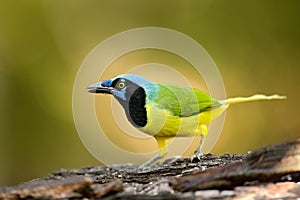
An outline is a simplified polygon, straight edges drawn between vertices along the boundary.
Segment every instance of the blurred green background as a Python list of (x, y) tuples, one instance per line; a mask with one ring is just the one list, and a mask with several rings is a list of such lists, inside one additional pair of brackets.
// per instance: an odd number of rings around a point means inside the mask
[(235, 105), (228, 110), (224, 128), (221, 137), (212, 152), (217, 154), (230, 153), (244, 153), (262, 146), (300, 137), (299, 117), (300, 51), (300, 1), (258, 0), (245, 1), (233, 0), (206, 0), (178, 1), (170, 0), (160, 1), (156, 0), (148, 1), (131, 0), (127, 1), (115, 0), (107, 1), (75, 0), (49, 1), (43, 0), (20, 1), (12, 0), (0, 2), (0, 85), (1, 89), (0, 108), (0, 186), (9, 185), (44, 176), (53, 171), (62, 168), (76, 168), (88, 165), (97, 165), (101, 164), (89, 154), (81, 142), (76, 131), (72, 116), (72, 90), (77, 71), (87, 55), (96, 45), (114, 34), (133, 28), (149, 26), (165, 27), (179, 31), (195, 39), (207, 50), (219, 68), (229, 97), (250, 95), (256, 93), (277, 93), (287, 95), (287, 101), (261, 102)]

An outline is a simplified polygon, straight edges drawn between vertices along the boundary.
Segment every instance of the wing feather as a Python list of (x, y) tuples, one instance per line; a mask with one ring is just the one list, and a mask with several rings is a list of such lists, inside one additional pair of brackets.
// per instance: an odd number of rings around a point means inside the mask
[(164, 83), (158, 83), (158, 89), (154, 101), (157, 106), (162, 109), (169, 111), (172, 115), (182, 117), (187, 117), (191, 116), (220, 107), (222, 104), (204, 92), (200, 91), (201, 90), (191, 88)]

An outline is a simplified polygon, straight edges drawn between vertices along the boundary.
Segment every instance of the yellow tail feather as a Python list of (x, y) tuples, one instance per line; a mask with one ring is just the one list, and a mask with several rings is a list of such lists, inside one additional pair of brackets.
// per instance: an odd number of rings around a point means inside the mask
[(243, 102), (256, 101), (261, 100), (265, 100), (282, 99), (286, 99), (286, 96), (275, 95), (269, 96), (264, 95), (260, 94), (256, 94), (258, 95), (254, 95), (249, 97), (241, 97), (229, 98), (225, 100), (224, 99), (226, 105), (227, 104), (233, 104)]

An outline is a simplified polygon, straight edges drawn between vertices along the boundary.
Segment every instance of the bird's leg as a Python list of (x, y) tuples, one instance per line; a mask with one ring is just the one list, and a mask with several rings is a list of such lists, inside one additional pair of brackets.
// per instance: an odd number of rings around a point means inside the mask
[(150, 165), (151, 165), (157, 161), (163, 158), (168, 153), (167, 142), (168, 138), (162, 137), (155, 137), (156, 140), (158, 144), (159, 154), (155, 156), (138, 167), (138, 170), (141, 171), (145, 171), (145, 169), (148, 169)]
[(207, 126), (205, 125), (200, 125), (199, 128), (201, 133), (200, 137), (200, 141), (198, 146), (196, 150), (195, 150), (193, 155), (191, 157), (191, 161), (192, 161), (197, 158), (199, 161), (202, 154), (203, 155), (201, 150), (202, 148), (205, 137), (207, 135), (208, 131)]
[(204, 137), (204, 135), (201, 135), (200, 137), (200, 141), (198, 146), (196, 150), (194, 152), (193, 156), (191, 157), (191, 161), (192, 161), (196, 158), (200, 160), (200, 158), (202, 154), (201, 150), (203, 145)]

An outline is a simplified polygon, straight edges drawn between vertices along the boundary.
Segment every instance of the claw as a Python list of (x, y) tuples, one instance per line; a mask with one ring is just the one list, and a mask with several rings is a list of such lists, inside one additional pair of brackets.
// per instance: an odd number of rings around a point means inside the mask
[(148, 166), (148, 167), (141, 165), (140, 165), (137, 170), (138, 173), (143, 173), (148, 172), (152, 169)]
[(183, 158), (179, 155), (178, 155), (176, 156), (175, 156), (171, 158), (166, 159), (162, 164), (164, 165), (168, 165), (180, 160), (181, 159)]
[(145, 172), (150, 170), (151, 169), (150, 166), (162, 158), (161, 155), (157, 155), (155, 156), (149, 160), (138, 167), (138, 172)]
[(201, 160), (201, 156), (204, 155), (200, 152), (195, 152), (190, 158), (191, 162), (196, 162)]

